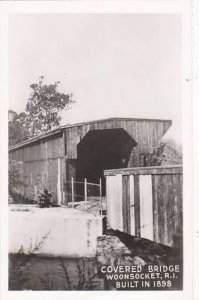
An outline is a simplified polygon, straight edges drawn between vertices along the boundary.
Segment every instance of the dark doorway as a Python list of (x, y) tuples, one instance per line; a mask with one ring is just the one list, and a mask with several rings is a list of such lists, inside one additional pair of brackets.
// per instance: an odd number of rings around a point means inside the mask
[(102, 178), (102, 187), (103, 195), (105, 195), (105, 179), (103, 174), (104, 170), (110, 169), (127, 168), (130, 156), (132, 150), (137, 144), (131, 137), (124, 129), (118, 128), (120, 129), (113, 129), (95, 130), (89, 131), (77, 146), (77, 172), (76, 177), (78, 181), (82, 181), (87, 177), (88, 182), (99, 183), (99, 179)]

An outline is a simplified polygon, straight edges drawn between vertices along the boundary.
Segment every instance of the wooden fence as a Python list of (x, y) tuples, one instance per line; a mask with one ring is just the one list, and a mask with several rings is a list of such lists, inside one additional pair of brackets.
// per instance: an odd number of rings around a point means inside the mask
[(107, 216), (108, 222), (111, 228), (160, 243), (171, 246), (173, 245), (173, 237), (177, 230), (182, 228), (182, 166), (163, 166), (159, 167), (153, 167), (137, 168), (110, 170), (105, 171), (107, 196)]

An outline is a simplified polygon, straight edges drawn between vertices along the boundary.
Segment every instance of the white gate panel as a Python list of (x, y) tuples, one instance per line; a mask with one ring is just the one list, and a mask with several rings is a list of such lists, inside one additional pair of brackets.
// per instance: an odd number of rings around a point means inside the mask
[(107, 195), (107, 217), (109, 225), (112, 229), (116, 230), (123, 230), (122, 208), (122, 174), (118, 174), (114, 176), (110, 176), (106, 177), (106, 183), (107, 191), (106, 189)]
[(152, 193), (152, 184), (151, 175), (140, 175), (140, 219), (141, 233), (141, 237), (144, 238), (148, 239), (153, 240), (153, 212)]

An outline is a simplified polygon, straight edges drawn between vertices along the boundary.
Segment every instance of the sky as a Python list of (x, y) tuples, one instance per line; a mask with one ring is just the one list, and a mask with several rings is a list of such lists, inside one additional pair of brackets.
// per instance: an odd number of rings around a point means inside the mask
[(62, 113), (62, 125), (69, 123), (75, 123), (112, 117), (172, 119), (173, 125), (167, 136), (173, 138), (180, 143), (182, 139), (182, 88), (181, 84), (182, 40), (180, 15), (167, 14), (12, 14), (9, 20), (9, 108), (19, 113), (25, 110), (25, 106), (30, 94), (30, 84), (38, 82), (39, 76), (44, 76), (45, 83), (49, 84), (57, 81), (61, 82), (59, 88), (61, 92), (73, 94), (73, 98), (76, 102), (71, 109)]

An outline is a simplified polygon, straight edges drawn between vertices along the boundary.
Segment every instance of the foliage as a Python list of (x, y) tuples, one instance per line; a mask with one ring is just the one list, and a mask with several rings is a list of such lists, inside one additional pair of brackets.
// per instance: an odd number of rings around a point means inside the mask
[(74, 103), (74, 100), (72, 100), (72, 94), (66, 94), (58, 92), (58, 87), (60, 82), (58, 81), (53, 84), (44, 84), (44, 78), (45, 77), (41, 76), (38, 83), (30, 85), (31, 91), (30, 96), (26, 105), (25, 112), (18, 114), (14, 117), (12, 121), (9, 121), (9, 142), (10, 146), (28, 139), (35, 136), (53, 129), (60, 125), (61, 117), (59, 114), (62, 110), (70, 108), (72, 103)]
[(166, 139), (168, 140), (164, 140), (160, 143), (159, 147), (155, 148), (152, 155), (151, 164), (156, 166), (163, 165), (169, 165), (182, 164), (182, 149), (180, 145), (176, 144), (176, 142), (172, 139)]
[(9, 193), (10, 195), (14, 195), (19, 187), (20, 187), (24, 185), (20, 178), (20, 174), (19, 167), (15, 164), (13, 163), (9, 163), (9, 170), (8, 174), (9, 180)]
[(65, 263), (64, 259), (60, 257), (59, 260), (60, 265), (60, 269), (59, 276), (63, 278), (65, 282), (64, 287), (65, 290), (94, 290), (98, 288), (100, 283), (98, 280), (98, 273), (94, 271), (92, 275), (88, 271), (88, 266), (89, 260), (85, 258), (81, 258), (77, 261), (76, 265), (73, 269), (73, 276), (71, 276), (71, 271), (67, 268), (67, 264)]
[(30, 87), (32, 90), (30, 97), (28, 100), (25, 111), (26, 111), (30, 123), (29, 132), (30, 136), (34, 136), (39, 134), (50, 130), (60, 125), (61, 118), (58, 113), (64, 109), (70, 108), (70, 105), (75, 101), (72, 101), (72, 95), (62, 93), (58, 92), (58, 86), (60, 82), (58, 81), (53, 84), (47, 85), (43, 83), (44, 77), (40, 76), (38, 84), (32, 84)]
[(40, 240), (37, 240), (32, 246), (32, 240), (29, 249), (29, 254), (25, 255), (23, 250), (23, 246), (22, 244), (17, 254), (10, 254), (9, 257), (9, 289), (12, 290), (22, 290), (28, 287), (30, 289), (34, 289), (34, 281), (32, 284), (32, 277), (30, 265), (33, 258), (36, 256), (37, 252), (41, 250), (50, 232), (48, 232), (43, 236), (42, 236)]
[(99, 280), (98, 273), (96, 273), (96, 262), (90, 259), (86, 258), (72, 258), (74, 259), (60, 257), (52, 259), (53, 258), (49, 259), (49, 257), (41, 257), (37, 256), (37, 252), (31, 253), (27, 255), (20, 251), (18, 254), (13, 254), (9, 255), (9, 289), (12, 290), (60, 290), (99, 290), (101, 287), (101, 281)]
[(53, 193), (48, 191), (45, 187), (43, 188), (39, 191), (38, 192), (38, 206), (41, 208), (49, 207), (53, 204), (51, 204), (51, 199), (53, 195)]
[(29, 129), (30, 123), (26, 113), (23, 112), (19, 114), (16, 113), (16, 114), (12, 121), (9, 121), (8, 125), (9, 129), (9, 146), (11, 146), (26, 140), (29, 138)]

